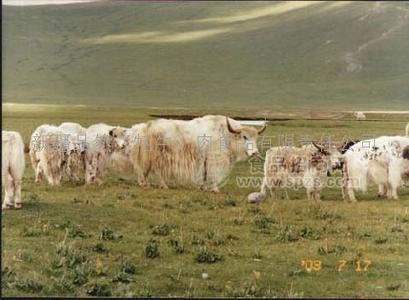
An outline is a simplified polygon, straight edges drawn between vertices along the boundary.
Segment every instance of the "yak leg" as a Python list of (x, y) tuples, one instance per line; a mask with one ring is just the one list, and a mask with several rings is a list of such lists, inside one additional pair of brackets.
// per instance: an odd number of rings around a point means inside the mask
[(342, 199), (344, 200), (348, 200), (346, 199), (347, 197), (347, 192), (346, 188), (342, 185), (341, 189), (342, 195)]
[(350, 200), (351, 202), (355, 202), (357, 201), (355, 196), (352, 184), (352, 182), (348, 175), (348, 170), (347, 165), (345, 162), (343, 172), (342, 189), (343, 199), (346, 200)]
[(218, 187), (216, 186), (212, 186), (214, 187), (211, 187), (210, 191), (214, 193), (220, 193), (220, 191)]
[(348, 200), (348, 187), (347, 189), (348, 184), (348, 180), (347, 171), (344, 166), (344, 170), (343, 170), (341, 186), (342, 198), (344, 200)]
[(142, 187), (149, 187), (150, 185), (147, 179), (149, 172), (145, 172), (138, 166), (134, 165), (134, 171), (136, 172), (137, 176), (137, 180), (138, 184)]
[(307, 198), (308, 202), (310, 199), (311, 201), (312, 193), (308, 188), (307, 191)]
[(5, 176), (5, 194), (3, 203), (2, 208), (5, 209), (13, 207), (13, 203), (14, 193), (15, 193), (13, 179), (9, 173)]
[(388, 189), (388, 184), (379, 184), (378, 187), (378, 197), (383, 197), (388, 195), (389, 187)]
[(42, 182), (43, 178), (43, 170), (41, 166), (40, 162), (38, 162), (35, 170), (35, 182), (38, 183)]
[(357, 201), (352, 187), (348, 186), (348, 195), (351, 202), (355, 202)]
[(149, 183), (144, 176), (140, 176), (139, 178), (138, 176), (138, 184), (142, 187), (150, 187), (150, 184)]
[(397, 186), (392, 186), (391, 189), (391, 194), (390, 198), (394, 200), (399, 200), (399, 197), (397, 193)]
[(349, 199), (351, 202), (355, 202), (357, 201), (355, 196), (351, 180), (347, 179), (346, 182), (346, 188)]
[(318, 202), (319, 202), (321, 201), (320, 192), (321, 191), (317, 190), (313, 192), (314, 194), (314, 200)]
[(388, 198), (395, 200), (399, 200), (399, 197), (397, 193), (397, 190), (399, 186), (400, 178), (392, 178), (392, 180), (390, 186), (390, 192), (388, 196), (389, 196)]
[(270, 193), (273, 199), (274, 200), (278, 200), (279, 198), (278, 193), (278, 189), (274, 188), (270, 188)]
[(40, 161), (39, 168), (44, 172), (44, 176), (45, 176), (47, 180), (50, 185), (54, 185), (54, 177), (50, 170), (51, 166), (47, 165), (47, 163), (45, 163), (46, 165), (45, 169), (42, 165), (44, 164), (42, 163), (44, 162)]
[(168, 189), (168, 187), (166, 183), (165, 184), (165, 180), (161, 177), (160, 176), (159, 183), (159, 188), (162, 189)]
[[(150, 183), (148, 179), (148, 177), (150, 173), (152, 166), (150, 162), (146, 167), (144, 163), (143, 169), (142, 167), (140, 170), (138, 166), (138, 172), (139, 176), (138, 183), (143, 187), (149, 188), (150, 187)], [(160, 180), (163, 180), (162, 176), (161, 178), (160, 176)]]
[(285, 196), (286, 200), (289, 200), (290, 199), (287, 188), (285, 188), (284, 191)]
[[(268, 186), (267, 181), (267, 177), (266, 175), (263, 179), (263, 182), (262, 183), (260, 192), (264, 195), (268, 194), (267, 193), (267, 188)], [(269, 187), (270, 189), (271, 192), (271, 187)]]
[(269, 192), (273, 200), (277, 200), (279, 198), (277, 185), (274, 184), (274, 179), (271, 177), (265, 176), (263, 179), (263, 180), (261, 188), (261, 193), (266, 196), (267, 196), (269, 190)]
[(402, 181), (402, 177), (400, 167), (400, 166), (397, 161), (396, 163), (392, 163), (389, 167), (388, 174), (388, 180), (391, 196), (392, 199), (397, 200), (399, 199), (397, 192), (398, 187), (401, 185)]
[(21, 208), (22, 204), (21, 195), (21, 179), (23, 174), (19, 172), (16, 168), (11, 168), (9, 171), (9, 180), (11, 183), (12, 190), (14, 197), (14, 207), (17, 208)]
[(22, 207), (21, 192), (21, 180), (17, 180), (19, 179), (15, 180), (14, 181), (14, 198), (15, 196), (14, 207), (16, 208), (20, 208)]

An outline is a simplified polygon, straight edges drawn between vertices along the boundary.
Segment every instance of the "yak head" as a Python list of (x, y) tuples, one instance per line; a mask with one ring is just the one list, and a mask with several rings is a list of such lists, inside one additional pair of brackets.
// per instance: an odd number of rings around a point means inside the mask
[(109, 131), (109, 135), (111, 139), (112, 143), (113, 150), (120, 150), (124, 148), (125, 147), (126, 139), (126, 129), (122, 127), (118, 126), (119, 127), (115, 127)]
[(328, 172), (338, 169), (342, 169), (343, 163), (343, 156), (339, 149), (334, 145), (324, 146), (316, 144), (318, 143), (312, 142), (312, 144), (318, 151), (321, 155), (326, 157), (328, 161)]
[(226, 117), (227, 128), (229, 132), (233, 135), (233, 139), (229, 139), (235, 144), (233, 146), (235, 150), (237, 156), (239, 160), (244, 159), (248, 157), (259, 157), (260, 155), (257, 146), (257, 140), (258, 136), (264, 132), (266, 128), (265, 124), (262, 129), (258, 130), (254, 128), (249, 126), (244, 126), (236, 127), (228, 120), (230, 119)]

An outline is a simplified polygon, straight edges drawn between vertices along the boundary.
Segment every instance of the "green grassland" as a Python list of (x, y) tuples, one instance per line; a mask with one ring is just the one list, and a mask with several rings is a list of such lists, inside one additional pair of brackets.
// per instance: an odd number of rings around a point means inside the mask
[[(81, 184), (65, 183), (59, 187), (52, 187), (45, 184), (35, 184), (31, 166), (27, 165), (23, 183), (23, 209), (2, 211), (2, 296), (9, 296), (109, 296), (222, 296), (315, 297), (319, 296), (368, 297), (409, 297), (408, 269), (409, 265), (409, 189), (403, 188), (399, 191), (401, 199), (397, 201), (377, 198), (375, 189), (364, 195), (358, 194), (359, 203), (344, 203), (339, 189), (324, 189), (322, 203), (317, 204), (307, 201), (304, 190), (289, 191), (289, 199), (268, 200), (258, 205), (247, 204), (246, 195), (256, 189), (236, 187), (236, 177), (249, 175), (249, 162), (237, 164), (220, 194), (206, 193), (190, 187), (173, 187), (168, 190), (139, 188), (134, 177), (111, 172), (102, 186), (85, 187)], [(181, 110), (171, 110), (111, 107), (51, 106), (30, 106), (3, 105), (3, 127), (20, 131), (27, 143), (33, 128), (44, 123), (58, 124), (63, 121), (76, 121), (85, 126), (101, 121), (124, 126), (151, 119), (151, 114), (180, 114)], [(313, 116), (301, 114), (285, 119), (283, 113), (270, 111), (268, 115), (272, 119), (265, 135), (275, 137), (292, 134), (296, 143), (306, 135), (318, 140), (324, 136), (361, 138), (369, 135), (402, 134), (408, 116), (369, 115), (367, 121), (354, 121), (351, 116), (325, 113)], [(307, 272), (301, 265), (301, 260), (321, 260), (322, 270)], [(356, 261), (372, 261), (367, 271), (356, 272)], [(220, 113), (239, 116), (237, 110), (224, 111), (207, 109), (206, 113)], [(338, 260), (347, 260), (347, 268), (341, 271), (336, 270)], [(197, 111), (186, 109), (182, 113), (195, 115)], [(203, 280), (202, 273), (207, 273), (209, 277)], [(255, 112), (247, 111), (249, 115), (258, 116)]]
[(409, 17), (409, 5), (404, 2), (369, 2), (347, 3), (323, 2), (307, 3), (241, 2), (165, 2), (102, 1), (104, 2), (72, 5), (19, 7), (3, 6), (3, 102), (29, 103), (161, 106), (170, 107), (245, 107), (329, 110), (359, 110), (408, 109), (409, 81)]

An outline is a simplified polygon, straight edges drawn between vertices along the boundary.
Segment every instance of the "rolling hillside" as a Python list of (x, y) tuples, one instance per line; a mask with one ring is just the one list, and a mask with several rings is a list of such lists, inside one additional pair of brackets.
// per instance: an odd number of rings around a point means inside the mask
[(23, 7), (3, 6), (3, 101), (25, 103), (92, 104), (197, 107), (215, 106), (236, 108), (243, 107), (300, 109), (367, 110), (388, 109), (392, 110), (409, 109), (409, 4), (397, 2), (380, 3), (296, 2), (287, 3), (259, 2), (148, 2), (116, 1), (83, 4)]

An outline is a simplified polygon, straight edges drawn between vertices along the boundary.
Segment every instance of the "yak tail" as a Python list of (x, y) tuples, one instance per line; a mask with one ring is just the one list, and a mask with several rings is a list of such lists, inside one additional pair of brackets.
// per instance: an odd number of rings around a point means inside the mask
[(24, 153), (26, 153), (26, 154), (30, 152), (30, 149), (28, 145), (26, 144), (24, 144)]
[(403, 151), (403, 154), (402, 155), (404, 159), (409, 160), (409, 146), (406, 146)]
[(364, 167), (362, 168), (358, 166), (352, 166), (352, 168), (350, 164), (347, 166), (348, 172), (348, 176), (353, 188), (357, 190), (359, 190), (363, 192), (366, 192), (368, 188), (368, 172), (366, 168)]

